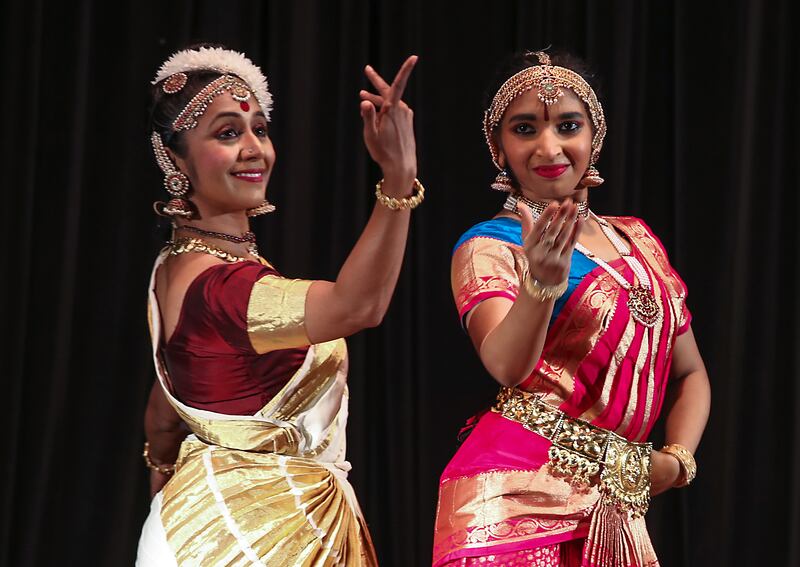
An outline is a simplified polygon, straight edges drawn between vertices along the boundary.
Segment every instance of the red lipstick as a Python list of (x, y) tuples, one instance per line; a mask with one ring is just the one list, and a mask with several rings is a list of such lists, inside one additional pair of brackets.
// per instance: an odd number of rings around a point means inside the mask
[(536, 173), (541, 176), (547, 178), (555, 178), (559, 176), (565, 172), (569, 165), (563, 164), (557, 164), (555, 165), (550, 165), (540, 166), (533, 168)]

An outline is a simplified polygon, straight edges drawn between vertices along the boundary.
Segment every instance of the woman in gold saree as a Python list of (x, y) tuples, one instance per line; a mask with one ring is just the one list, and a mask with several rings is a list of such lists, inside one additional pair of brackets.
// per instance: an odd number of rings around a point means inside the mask
[[(640, 218), (596, 216), (588, 207), (588, 189), (604, 182), (595, 167), (607, 128), (602, 107), (575, 58), (539, 52), (519, 54), (501, 74), (484, 116), (484, 132), (493, 161), (500, 171), (492, 187), (509, 193), (503, 210), (492, 219), (473, 226), (457, 241), (452, 258), (452, 287), (459, 315), (486, 369), (502, 386), (495, 406), (475, 419), (471, 431), (441, 476), (432, 561), (436, 567), (477, 565), (618, 567), (658, 565), (643, 519), (651, 494), (690, 483), (696, 471), (693, 455), (705, 426), (709, 409), (709, 381), (693, 336), (684, 283), (672, 267), (659, 240)], [(666, 411), (666, 447), (654, 452), (646, 441), (663, 406)]]
[(251, 216), (275, 210), (266, 199), (266, 187), (276, 159), (267, 130), (272, 101), (263, 72), (243, 55), (223, 48), (206, 46), (179, 51), (164, 63), (153, 82), (152, 143), (171, 200), (157, 204), (157, 211), (173, 218), (173, 238), (155, 261), (149, 292), (149, 314), (154, 364), (159, 378), (152, 391), (145, 416), (146, 444), (143, 458), (151, 469), (152, 505), (140, 541), (137, 565), (235, 565), (372, 566), (377, 558), (347, 475), (349, 464), (345, 459), (345, 429), (347, 418), (347, 352), (343, 337), (381, 322), (394, 289), (402, 261), (411, 210), (422, 201), (424, 190), (417, 180), (412, 112), (401, 98), (416, 57), (409, 57), (390, 86), (369, 66), (365, 71), (378, 93), (360, 92), (365, 144), (385, 176), (376, 189), (377, 205), (335, 282), (295, 280), (284, 277), (260, 255), (248, 223)]

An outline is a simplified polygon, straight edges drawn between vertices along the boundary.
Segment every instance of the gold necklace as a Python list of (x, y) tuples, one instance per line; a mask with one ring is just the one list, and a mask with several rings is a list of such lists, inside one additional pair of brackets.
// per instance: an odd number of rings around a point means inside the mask
[(579, 243), (575, 243), (575, 248), (601, 267), (618, 282), (623, 289), (627, 290), (629, 297), (627, 303), (632, 319), (649, 328), (660, 325), (663, 320), (661, 308), (653, 293), (653, 284), (646, 270), (639, 260), (633, 255), (633, 251), (616, 233), (607, 221), (599, 217), (592, 212), (591, 214), (600, 226), (603, 233), (623, 259), (633, 271), (635, 278), (634, 285), (627, 281), (624, 276), (599, 257)]
[[(531, 211), (534, 221), (538, 219), (550, 203), (550, 201), (535, 201), (530, 199), (519, 193), (509, 194), (503, 206), (507, 210), (519, 214), (517, 204), (521, 202), (528, 206)], [(586, 220), (589, 215), (588, 201), (577, 201), (575, 204), (578, 210), (578, 216)]]
[(199, 238), (181, 237), (170, 242), (170, 256), (176, 256), (181, 254), (195, 252), (208, 254), (230, 263), (246, 261), (249, 259), (243, 257), (234, 255), (220, 248), (214, 246)]

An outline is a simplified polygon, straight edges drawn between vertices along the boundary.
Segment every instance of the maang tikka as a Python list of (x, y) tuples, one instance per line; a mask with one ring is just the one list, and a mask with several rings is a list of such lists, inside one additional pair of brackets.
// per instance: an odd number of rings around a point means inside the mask
[(589, 166), (578, 184), (584, 187), (595, 187), (603, 183), (603, 179), (594, 165), (597, 162), (606, 132), (606, 124), (602, 106), (590, 85), (577, 73), (565, 67), (552, 65), (550, 56), (541, 50), (534, 53), (537, 57), (539, 64), (525, 68), (507, 79), (495, 94), (489, 107), (484, 114), (483, 128), (485, 139), (490, 151), (493, 163), (499, 171), (494, 183), (490, 184), (493, 189), (510, 192), (515, 191), (507, 171), (499, 163), (499, 153), (493, 138), (493, 132), (499, 125), (504, 113), (512, 101), (527, 91), (536, 88), (538, 97), (546, 107), (554, 104), (564, 95), (563, 88), (569, 88), (588, 107), (594, 130)]
[[(202, 47), (181, 51), (174, 54), (161, 66), (152, 84), (162, 83), (162, 91), (168, 95), (179, 93), (188, 82), (187, 72), (205, 70), (217, 72), (222, 74), (200, 90), (185, 106), (172, 124), (172, 129), (177, 132), (193, 129), (215, 97), (228, 91), (245, 112), (249, 111), (249, 99), (253, 94), (268, 121), (272, 105), (272, 97), (268, 89), (267, 80), (260, 68), (241, 53), (217, 47)], [(190, 218), (195, 214), (195, 208), (186, 197), (190, 189), (189, 178), (178, 170), (167, 152), (160, 134), (154, 131), (150, 137), (158, 165), (165, 175), (164, 184), (171, 198), (167, 203), (159, 202), (155, 203), (156, 212), (163, 215)], [(275, 211), (275, 206), (266, 200), (258, 206), (247, 210), (247, 216), (254, 216)]]

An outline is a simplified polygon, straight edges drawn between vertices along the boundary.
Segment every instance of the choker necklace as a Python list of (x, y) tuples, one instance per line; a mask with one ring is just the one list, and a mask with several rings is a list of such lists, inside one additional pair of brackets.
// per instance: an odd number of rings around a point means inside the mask
[[(552, 201), (538, 201), (532, 200), (519, 193), (509, 194), (503, 206), (504, 209), (514, 213), (519, 214), (517, 204), (521, 202), (528, 206), (532, 213), (534, 220), (538, 219), (550, 203)], [(589, 215), (588, 201), (581, 201), (575, 203), (578, 209), (578, 216), (586, 220)]]
[(592, 217), (598, 222), (603, 232), (623, 259), (633, 271), (638, 283), (637, 285), (632, 284), (606, 262), (580, 244), (576, 242), (575, 248), (601, 267), (619, 283), (622, 288), (628, 291), (628, 298), (627, 305), (633, 319), (646, 327), (652, 328), (662, 320), (661, 308), (654, 295), (650, 278), (646, 270), (639, 260), (632, 254), (632, 250), (627, 245), (617, 234), (607, 221), (592, 213)]
[(188, 225), (175, 225), (174, 230), (185, 230), (211, 238), (215, 238), (235, 243), (247, 244), (248, 253), (256, 257), (260, 256), (258, 250), (256, 243), (256, 235), (251, 231), (247, 231), (241, 236), (233, 235), (221, 232), (212, 231), (186, 224)]
[(238, 262), (247, 261), (247, 258), (234, 255), (210, 244), (201, 239), (197, 238), (182, 237), (173, 240), (169, 243), (170, 249), (169, 254), (172, 256), (193, 252), (204, 253), (214, 256), (228, 262)]

